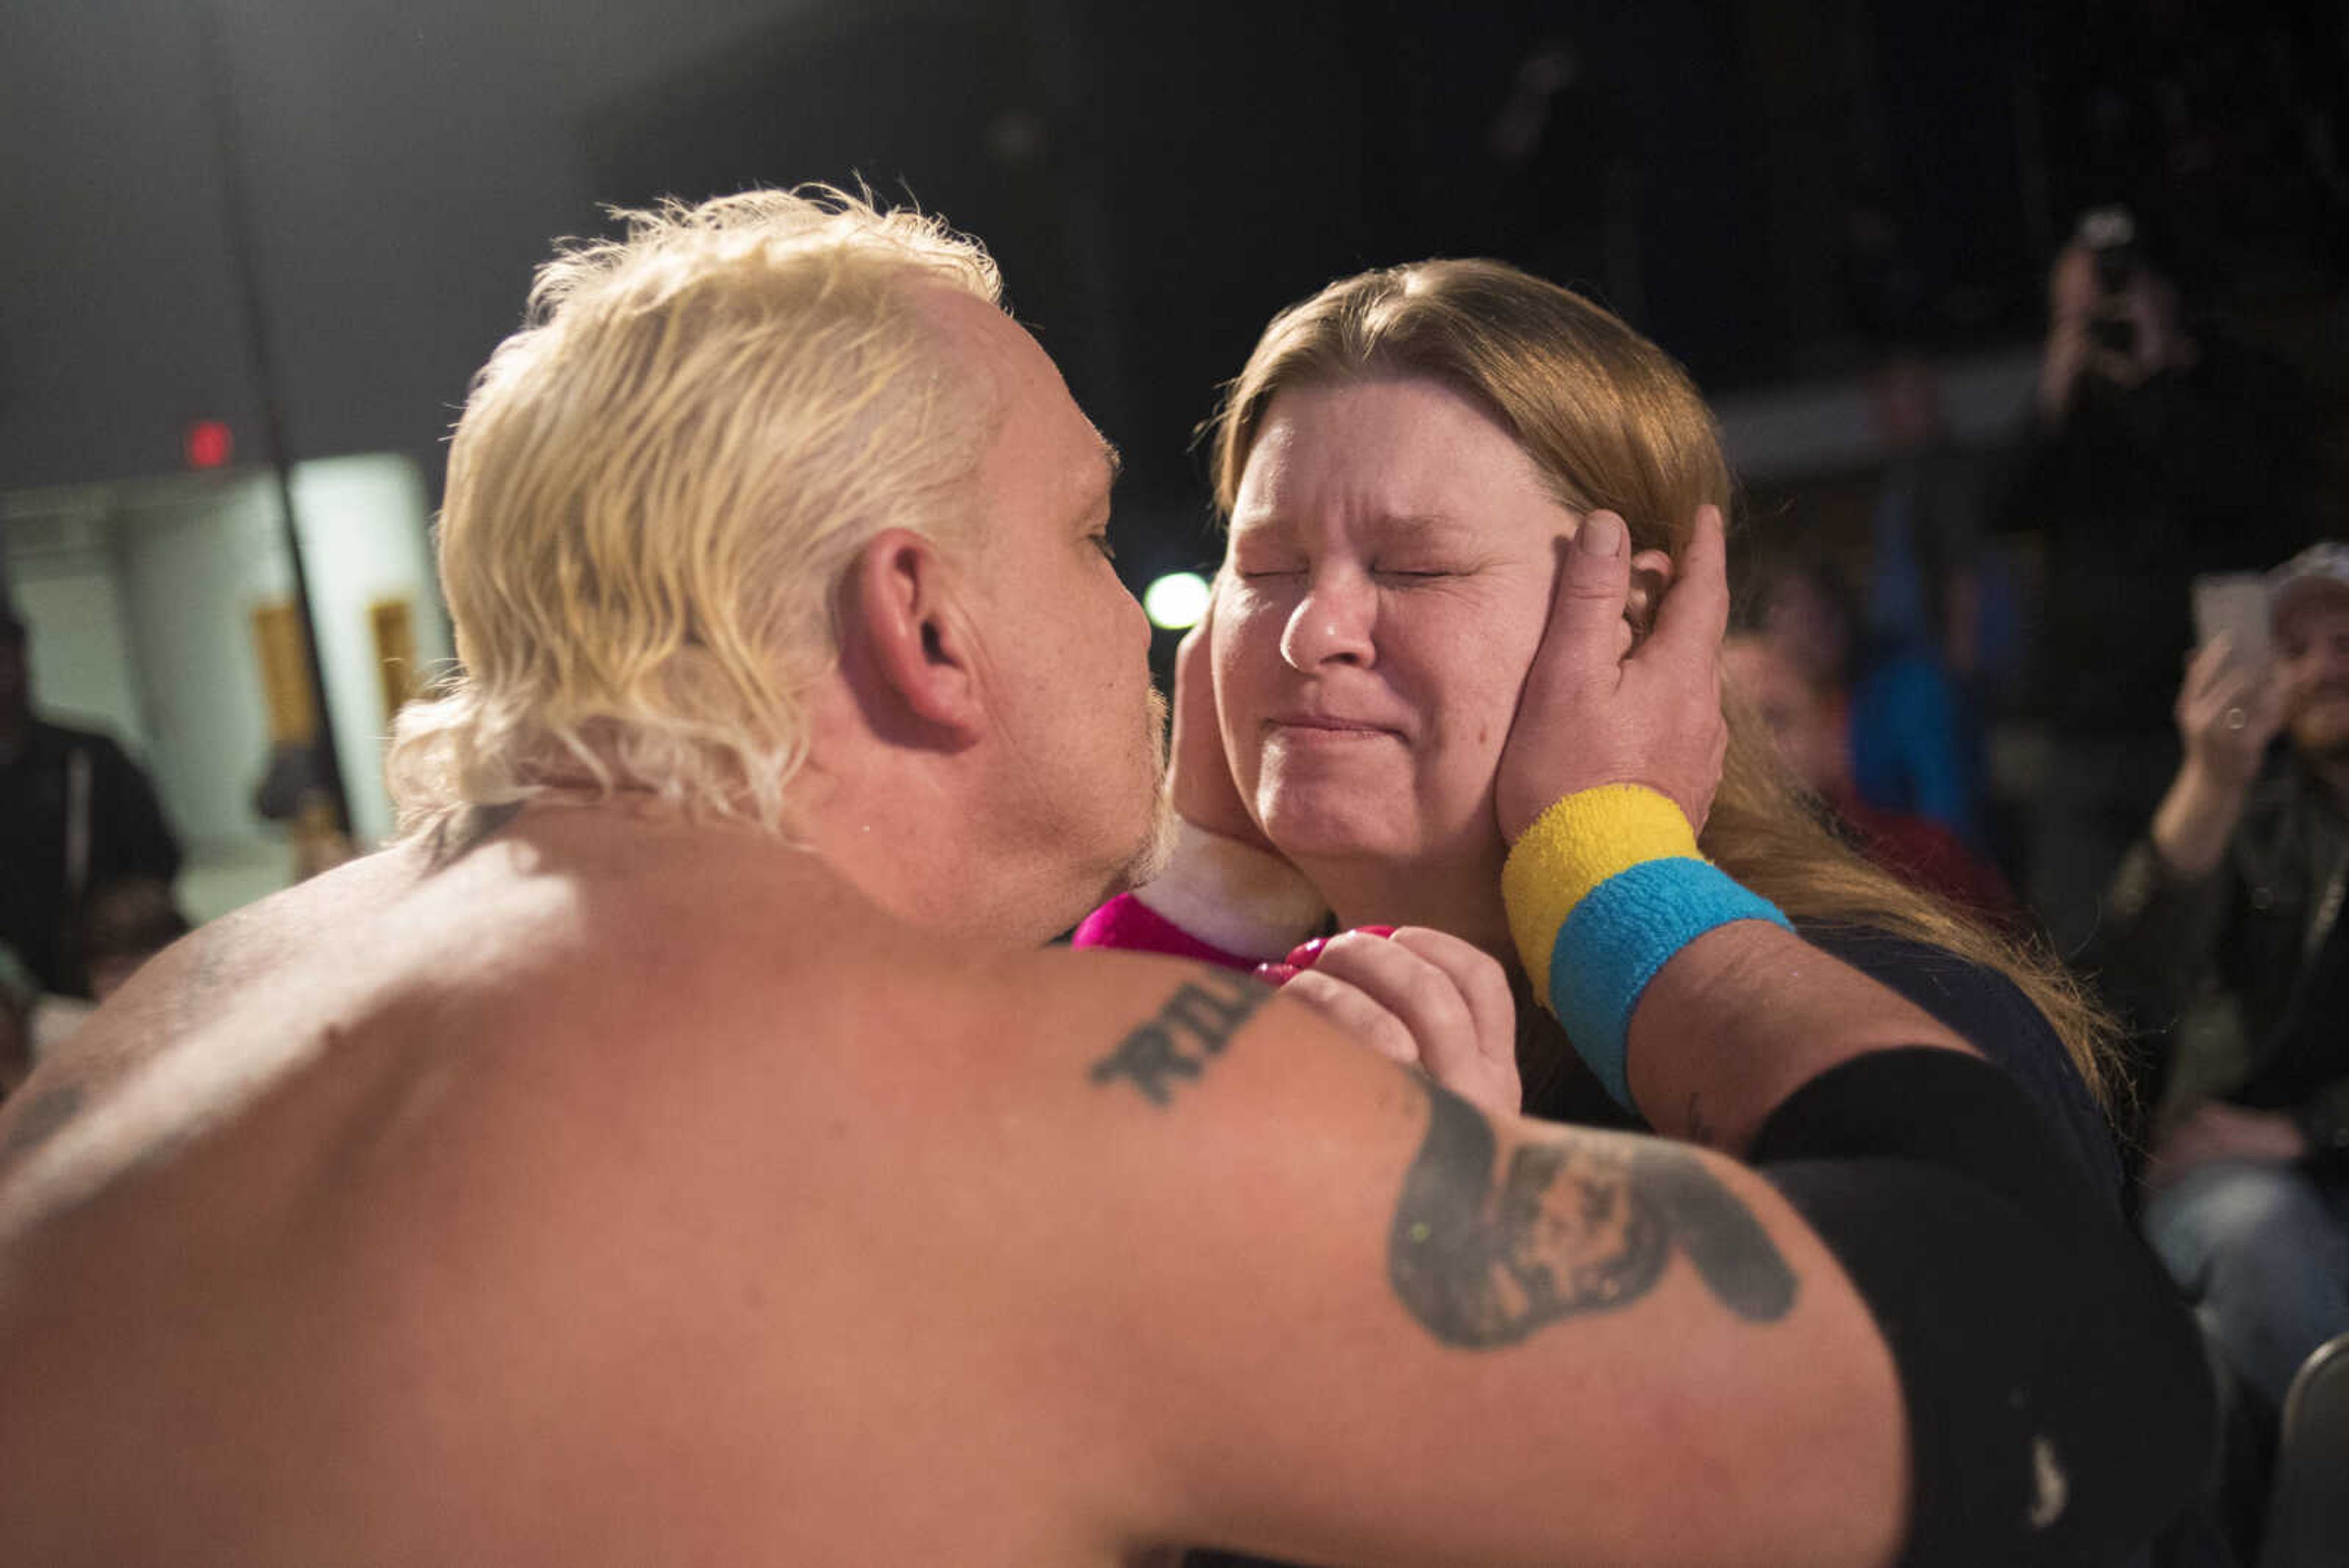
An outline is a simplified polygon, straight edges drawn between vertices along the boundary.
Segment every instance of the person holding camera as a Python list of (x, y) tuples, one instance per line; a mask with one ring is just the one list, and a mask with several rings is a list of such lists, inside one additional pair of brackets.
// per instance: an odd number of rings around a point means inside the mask
[[(2144, 1230), (2181, 1286), (2196, 1296), (2230, 1359), (2263, 1397), (2271, 1419), (2302, 1362), (2324, 1339), (2349, 1328), (2349, 1036), (2339, 1022), (2349, 1008), (2349, 939), (2339, 919), (2349, 875), (2349, 545), (2326, 542), (2286, 562), (2268, 580), (2274, 659), (2248, 659), (2221, 639), (2197, 654), (2175, 703), (2186, 761), (2113, 884), (2096, 953), (2106, 993), (2134, 1015), (2177, 1079), (2184, 1108), (2165, 1117), (2145, 1175)], [(2240, 1018), (2241, 1062), (2215, 1061), (2224, 1032), (2181, 1026), (2199, 1003), (2224, 1000)], [(2288, 741), (2280, 766), (2261, 772), (2270, 741), (2281, 732)]]
[(2076, 953), (2095, 929), (2101, 893), (2127, 845), (2140, 832), (2178, 757), (2167, 705), (2191, 641), (2189, 583), (2199, 574), (2261, 569), (2310, 543), (2313, 422), (2309, 398), (2292, 371), (2194, 311), (2170, 252), (2123, 209), (2091, 212), (2050, 271), (2050, 323), (2033, 407), (1998, 525), (2037, 536), (2042, 593), (2028, 718), (2045, 730), (2046, 774), (2027, 805), (2023, 828), (2027, 897), (2064, 953)]

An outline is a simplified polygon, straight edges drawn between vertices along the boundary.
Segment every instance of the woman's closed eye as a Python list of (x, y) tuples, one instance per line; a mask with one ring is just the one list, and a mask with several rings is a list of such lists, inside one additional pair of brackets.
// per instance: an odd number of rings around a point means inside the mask
[[(1372, 581), (1388, 586), (1407, 587), (1458, 578), (1467, 575), (1459, 568), (1429, 565), (1388, 565), (1373, 563), (1365, 573)], [(1268, 584), (1301, 579), (1310, 575), (1310, 568), (1301, 563), (1267, 562), (1237, 562), (1231, 568), (1231, 576), (1241, 582)]]
[(1267, 553), (1237, 556), (1231, 564), (1230, 570), (1232, 576), (1243, 581), (1268, 581), (1305, 576), (1308, 567), (1300, 558)]
[(1456, 567), (1432, 563), (1405, 561), (1393, 563), (1373, 562), (1371, 567), (1371, 576), (1381, 580), (1405, 584), (1428, 582), (1455, 577), (1464, 574)]

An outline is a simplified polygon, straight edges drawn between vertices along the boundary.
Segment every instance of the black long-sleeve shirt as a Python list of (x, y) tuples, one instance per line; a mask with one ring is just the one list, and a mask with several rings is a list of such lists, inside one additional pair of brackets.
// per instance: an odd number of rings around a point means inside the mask
[(15, 756), (0, 763), (0, 942), (13, 949), (48, 991), (78, 994), (83, 988), (65, 948), (66, 929), (83, 897), (109, 883), (129, 877), (150, 877), (168, 884), (178, 873), (181, 855), (148, 778), (112, 740), (102, 734), (36, 721)]
[(2132, 846), (2111, 887), (2103, 924), (2085, 960), (2107, 996), (2146, 1039), (2154, 1073), (2171, 1068), (2175, 1027), (2190, 1004), (2214, 989), (2230, 994), (2240, 1009), (2250, 1050), (2248, 1066), (2227, 1097), (2250, 1107), (2291, 1111), (2319, 1158), (2349, 1160), (2349, 937), (2340, 919), (2344, 885), (2349, 885), (2349, 821), (2323, 783), (2296, 761), (2258, 784), (2219, 866), (2204, 877), (2185, 877), (2168, 869), (2148, 840)]

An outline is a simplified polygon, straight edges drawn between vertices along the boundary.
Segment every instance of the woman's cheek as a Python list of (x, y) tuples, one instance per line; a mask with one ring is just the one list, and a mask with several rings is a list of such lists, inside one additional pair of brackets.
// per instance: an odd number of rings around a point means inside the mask
[(1514, 604), (1492, 618), (1488, 638), (1490, 688), (1482, 693), (1475, 742), (1496, 768), (1534, 660), (1539, 649), (1547, 612), (1546, 604), (1528, 611), (1526, 606)]
[(1220, 598), (1216, 606), (1212, 660), (1220, 693), (1227, 701), (1231, 694), (1259, 692), (1267, 680), (1277, 677), (1281, 659), (1280, 640), (1284, 619), (1280, 608), (1265, 594), (1245, 589)]
[(1262, 721), (1268, 711), (1266, 658), (1278, 659), (1277, 640), (1266, 647), (1262, 606), (1243, 594), (1218, 597), (1212, 634), (1210, 666), (1216, 687), (1216, 706), (1228, 764), (1252, 815), (1257, 811), (1253, 797), (1261, 765)]

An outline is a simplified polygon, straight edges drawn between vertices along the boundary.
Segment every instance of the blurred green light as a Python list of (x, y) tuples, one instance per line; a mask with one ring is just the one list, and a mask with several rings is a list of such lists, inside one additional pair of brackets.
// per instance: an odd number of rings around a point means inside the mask
[(1209, 581), (1195, 572), (1184, 571), (1162, 576), (1149, 585), (1142, 599), (1147, 617), (1157, 628), (1182, 631), (1196, 624), (1207, 610), (1211, 591)]

